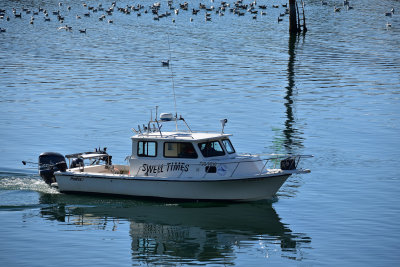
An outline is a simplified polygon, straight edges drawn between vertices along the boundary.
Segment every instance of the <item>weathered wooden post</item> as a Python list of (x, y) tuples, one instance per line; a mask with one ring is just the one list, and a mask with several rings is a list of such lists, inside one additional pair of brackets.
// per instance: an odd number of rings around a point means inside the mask
[(297, 17), (296, 4), (296, 0), (289, 0), (289, 32), (292, 33), (297, 33), (300, 31), (300, 27), (298, 27), (297, 22)]

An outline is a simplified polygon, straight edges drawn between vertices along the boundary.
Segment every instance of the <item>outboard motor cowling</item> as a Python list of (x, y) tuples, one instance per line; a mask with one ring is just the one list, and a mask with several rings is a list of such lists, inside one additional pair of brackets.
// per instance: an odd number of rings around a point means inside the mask
[(59, 171), (65, 172), (67, 168), (67, 166), (65, 158), (62, 154), (54, 152), (44, 152), (39, 155), (39, 161), (38, 159), (39, 165), (38, 163), (39, 174), (47, 184), (50, 184), (56, 182), (55, 175), (54, 177), (54, 172)]

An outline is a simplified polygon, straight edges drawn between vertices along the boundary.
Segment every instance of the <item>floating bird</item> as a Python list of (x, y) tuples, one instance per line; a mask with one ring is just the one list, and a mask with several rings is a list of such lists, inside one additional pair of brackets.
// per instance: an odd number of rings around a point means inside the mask
[(278, 17), (278, 23), (282, 21), (284, 20), (280, 17)]
[(72, 29), (72, 27), (67, 25), (63, 26), (62, 26), (58, 28), (58, 30), (62, 30), (71, 31)]
[(81, 33), (85, 33), (86, 35), (86, 28), (84, 29), (80, 29), (79, 32)]
[(164, 61), (160, 62), (162, 63), (162, 66), (167, 67), (169, 67), (169, 60)]
[(392, 24), (388, 22), (387, 21), (386, 26), (387, 29), (392, 27)]

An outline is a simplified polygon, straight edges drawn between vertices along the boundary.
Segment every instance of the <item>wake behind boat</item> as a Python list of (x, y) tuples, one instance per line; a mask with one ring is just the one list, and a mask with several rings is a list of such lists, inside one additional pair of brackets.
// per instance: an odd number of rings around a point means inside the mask
[[(64, 156), (58, 153), (50, 152), (42, 153), (39, 157), (39, 174), (47, 183), (57, 187), (60, 192), (83, 192), (122, 195), (141, 197), (193, 200), (253, 201), (264, 199), (272, 199), (282, 185), (291, 174), (311, 172), (306, 169), (297, 169), (300, 159), (309, 156), (299, 155), (273, 156), (267, 159), (262, 159), (259, 155), (237, 154), (229, 138), (231, 134), (224, 134), (224, 127), (227, 121), (222, 119), (222, 129), (221, 133), (193, 132), (182, 117), (178, 118), (169, 113), (162, 113), (159, 119), (151, 119), (148, 124), (135, 130), (136, 134), (132, 138), (132, 154), (126, 158), (130, 164), (124, 165), (112, 164), (112, 157), (106, 152), (106, 148), (94, 151), (74, 154)], [(176, 122), (176, 131), (161, 131), (163, 124)], [(178, 121), (182, 121), (188, 127), (186, 131), (178, 131)], [(65, 160), (68, 159), (69, 168)], [(274, 164), (272, 168), (267, 167)]]

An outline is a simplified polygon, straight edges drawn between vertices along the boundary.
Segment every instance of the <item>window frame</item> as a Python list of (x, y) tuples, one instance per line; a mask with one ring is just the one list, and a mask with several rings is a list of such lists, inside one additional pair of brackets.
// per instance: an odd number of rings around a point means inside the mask
[[(226, 154), (225, 149), (224, 151), (224, 146), (225, 145), (221, 144), (220, 140), (209, 140), (211, 141), (206, 141), (198, 144), (199, 149), (203, 157), (207, 158), (212, 157), (216, 157), (225, 156)], [(209, 143), (218, 143), (222, 151), (217, 151), (213, 148), (216, 152), (221, 153), (221, 152), (224, 154), (216, 155), (206, 155), (201, 148), (202, 145)]]
[[(195, 147), (192, 142), (180, 142), (166, 141), (168, 142), (164, 142), (163, 151), (163, 157), (166, 158), (173, 158), (190, 159), (196, 159), (198, 158), (198, 154), (195, 148)], [(180, 157), (179, 154), (175, 157), (176, 156), (166, 156), (166, 146), (168, 146), (168, 144), (188, 144), (192, 146), (195, 156), (196, 157)], [(179, 152), (178, 150), (177, 152)]]
[[(232, 144), (230, 140), (231, 139), (225, 138), (221, 140), (223, 145), (225, 149), (228, 154), (232, 154), (236, 153), (235, 149)], [(226, 145), (225, 145), (224, 141), (227, 141), (229, 143), (229, 147), (234, 151), (230, 152), (229, 152)]]
[[(138, 141), (137, 150), (137, 156), (140, 157), (157, 157), (158, 151), (158, 143), (155, 141)], [(148, 143), (154, 143), (155, 145), (155, 155), (149, 155), (148, 153), (149, 149), (148, 147)], [(140, 143), (144, 143), (143, 148), (143, 154), (139, 154), (140, 144)], [(147, 144), (147, 148), (146, 150), (146, 146)], [(147, 149), (147, 154), (146, 152)]]

